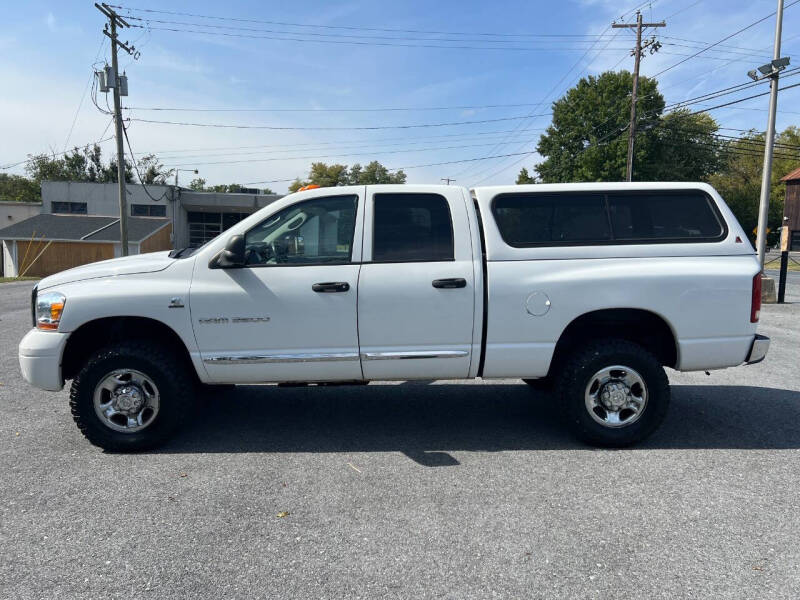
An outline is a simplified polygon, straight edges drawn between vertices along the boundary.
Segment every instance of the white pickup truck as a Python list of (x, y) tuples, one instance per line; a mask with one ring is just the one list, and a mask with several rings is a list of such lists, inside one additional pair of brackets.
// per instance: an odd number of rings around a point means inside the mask
[(356, 384), (384, 380), (487, 378), (521, 378), (534, 388), (554, 387), (552, 396), (577, 436), (590, 443), (615, 447), (635, 443), (653, 432), (666, 415), (670, 394), (664, 366), (683, 371), (719, 369), (763, 360), (770, 340), (756, 333), (761, 301), (760, 266), (741, 226), (712, 186), (692, 183), (618, 183), (505, 186), (468, 189), (452, 186), (380, 185), (312, 189), (289, 195), (267, 206), (199, 248), (114, 259), (72, 269), (43, 279), (32, 293), (33, 328), (20, 343), (19, 358), (24, 379), (41, 389), (57, 391), (71, 378), (71, 411), (78, 426), (91, 443), (112, 451), (144, 450), (164, 441), (180, 423), (204, 385), (300, 382)]

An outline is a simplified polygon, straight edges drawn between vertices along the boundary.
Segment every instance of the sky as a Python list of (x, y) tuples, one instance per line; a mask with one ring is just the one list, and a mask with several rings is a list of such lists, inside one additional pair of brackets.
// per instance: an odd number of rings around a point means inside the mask
[[(639, 5), (647, 22), (666, 20), (667, 27), (644, 32), (659, 36), (661, 51), (642, 60), (641, 74), (653, 75), (775, 11), (776, 2), (744, 0), (658, 0), (648, 3), (591, 0), (474, 2), (469, 0), (304, 2), (118, 0), (133, 27), (120, 33), (139, 50), (138, 60), (121, 52), (120, 67), (127, 73), (129, 94), (122, 102), (134, 157), (155, 153), (166, 166), (178, 168), (181, 185), (198, 176), (211, 184), (238, 183), (285, 192), (290, 179), (305, 175), (312, 160), (350, 164), (378, 160), (390, 168), (404, 168), (410, 183), (437, 183), (448, 177), (465, 186), (513, 183), (521, 166), (531, 169), (539, 159), (534, 147), (548, 123), (551, 103), (582, 77), (633, 66), (633, 31), (609, 28), (612, 21), (633, 23)], [(106, 159), (115, 151), (111, 118), (102, 112), (112, 103), (112, 94), (92, 93), (92, 71), (110, 60), (109, 44), (102, 32), (105, 19), (90, 1), (3, 1), (4, 26), (0, 35), (0, 82), (0, 166), (20, 162), (32, 153), (59, 152), (100, 140)], [(771, 60), (775, 16), (657, 76), (667, 104), (749, 81), (747, 71)], [(768, 97), (764, 96), (710, 113), (728, 130), (766, 128)], [(777, 130), (800, 123), (800, 87), (780, 93)], [(800, 48), (800, 6), (785, 9), (782, 55), (795, 56)], [(700, 105), (711, 106), (769, 89), (764, 85)], [(151, 123), (147, 120), (225, 126), (213, 127)], [(24, 164), (0, 171), (24, 174)], [(143, 9), (198, 15), (164, 14)], [(156, 110), (152, 108), (215, 110)]]

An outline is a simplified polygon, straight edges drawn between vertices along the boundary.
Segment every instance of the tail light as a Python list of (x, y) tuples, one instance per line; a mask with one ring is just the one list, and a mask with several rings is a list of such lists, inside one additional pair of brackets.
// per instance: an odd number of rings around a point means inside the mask
[(762, 274), (760, 272), (754, 276), (752, 284), (752, 291), (751, 308), (750, 323), (756, 323), (759, 321), (760, 315), (762, 292)]

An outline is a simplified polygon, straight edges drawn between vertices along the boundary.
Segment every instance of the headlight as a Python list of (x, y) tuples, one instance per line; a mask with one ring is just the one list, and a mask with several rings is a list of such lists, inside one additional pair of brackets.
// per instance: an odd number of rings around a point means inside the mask
[(57, 330), (65, 304), (65, 295), (55, 292), (49, 292), (37, 296), (36, 304), (36, 328), (44, 330)]

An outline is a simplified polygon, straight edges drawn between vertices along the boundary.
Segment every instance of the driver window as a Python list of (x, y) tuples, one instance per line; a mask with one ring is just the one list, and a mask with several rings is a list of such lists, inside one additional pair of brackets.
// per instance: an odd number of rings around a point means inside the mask
[(351, 256), (358, 196), (353, 195), (316, 198), (292, 205), (266, 219), (245, 234), (246, 265), (257, 266), (269, 265), (344, 264), (351, 262)]

